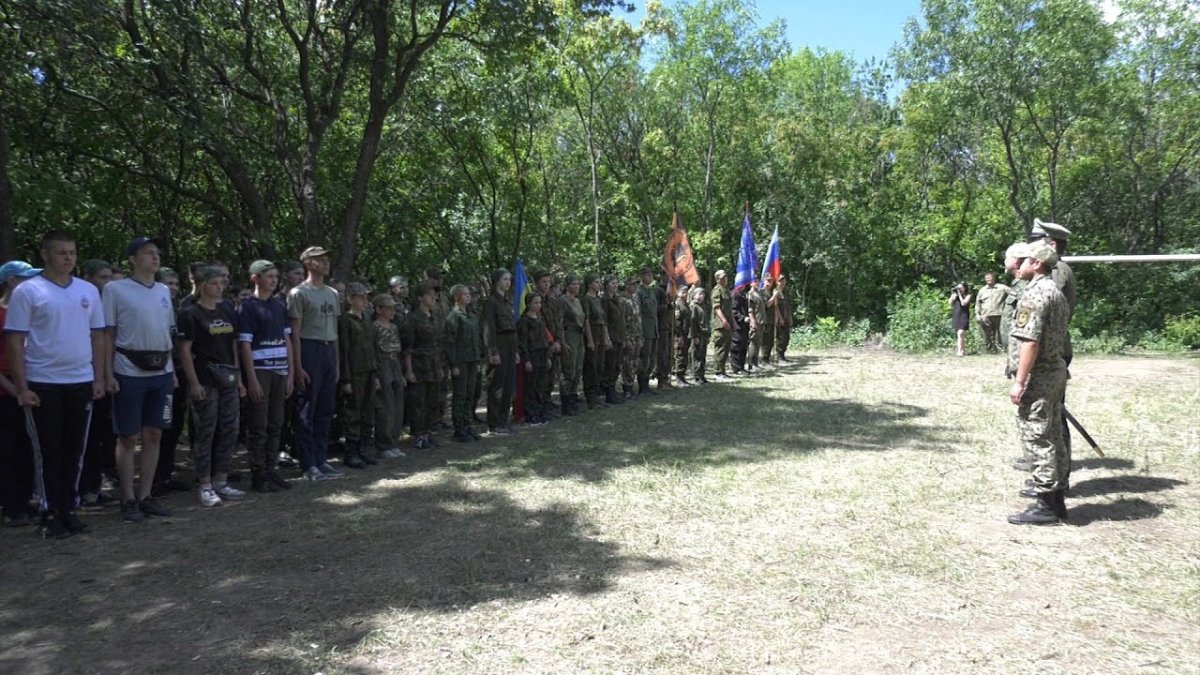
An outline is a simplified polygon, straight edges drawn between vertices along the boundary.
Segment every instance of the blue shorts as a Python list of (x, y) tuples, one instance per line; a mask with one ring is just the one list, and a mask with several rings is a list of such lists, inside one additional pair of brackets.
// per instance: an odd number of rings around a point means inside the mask
[(172, 373), (150, 376), (128, 376), (117, 373), (115, 377), (119, 386), (119, 391), (113, 396), (112, 411), (114, 432), (119, 436), (130, 437), (138, 435), (144, 427), (167, 429), (172, 427), (172, 409), (174, 389), (174, 378)]

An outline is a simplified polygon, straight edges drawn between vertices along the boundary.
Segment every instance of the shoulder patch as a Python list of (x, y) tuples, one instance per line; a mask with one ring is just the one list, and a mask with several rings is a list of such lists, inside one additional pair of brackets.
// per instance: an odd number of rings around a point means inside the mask
[(1015, 320), (1015, 326), (1023, 328), (1028, 323), (1030, 316), (1030, 310), (1026, 308), (1020, 308)]

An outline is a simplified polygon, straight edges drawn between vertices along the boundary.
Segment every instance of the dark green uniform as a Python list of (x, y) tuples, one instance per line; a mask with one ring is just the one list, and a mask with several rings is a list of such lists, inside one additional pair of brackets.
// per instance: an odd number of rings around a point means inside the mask
[(763, 328), (766, 322), (767, 313), (765, 299), (757, 284), (752, 284), (746, 294), (749, 313), (753, 319), (749, 331), (749, 346), (747, 358), (748, 365), (755, 368), (760, 367), (760, 353), (763, 342)]
[(451, 369), (452, 377), (452, 400), (451, 411), (454, 430), (460, 431), (470, 426), (477, 399), (475, 395), (478, 376), (478, 367), (483, 355), (481, 335), (476, 317), (456, 305), (450, 312), (447, 318), (444, 345), (445, 360)]
[(526, 312), (517, 323), (517, 341), (520, 360), (525, 371), (524, 399), (523, 404), (525, 419), (529, 421), (537, 421), (544, 417), (548, 402), (544, 395), (545, 385), (549, 371), (549, 343), (546, 324), (540, 316), (536, 317)]
[(601, 391), (601, 380), (605, 365), (606, 351), (604, 336), (607, 328), (606, 318), (601, 299), (597, 295), (586, 294), (581, 300), (592, 337), (592, 344), (585, 349), (583, 372), (584, 392), (589, 408), (600, 403)]
[(517, 355), (516, 334), (511, 303), (504, 297), (491, 293), (484, 305), (482, 315), (483, 343), (488, 362), (486, 366), (487, 376), (487, 422), (489, 431), (508, 426), (511, 407)]
[(681, 380), (686, 380), (688, 376), (689, 351), (691, 346), (691, 335), (692, 313), (685, 299), (677, 299), (675, 303), (674, 350), (675, 354), (674, 367), (674, 376)]
[[(731, 343), (733, 323), (732, 304), (732, 296), (727, 288), (719, 284), (713, 288), (711, 303), (712, 309), (711, 322), (711, 340), (714, 348), (715, 374), (720, 375), (725, 375)], [(728, 323), (728, 326), (722, 324), (721, 319), (717, 312), (718, 308)]]
[[(348, 312), (338, 318), (338, 342), (340, 362), (339, 372), (340, 376), (339, 389), (341, 396), (340, 414), (348, 452), (355, 453), (361, 451), (364, 440), (373, 444), (376, 371), (375, 332), (373, 323), (364, 317)], [(345, 393), (344, 386), (350, 384), (350, 393)]]
[(636, 298), (641, 319), (642, 335), (643, 339), (639, 357), (639, 363), (638, 382), (640, 390), (644, 391), (649, 388), (649, 380), (654, 372), (657, 360), (658, 344), (659, 339), (667, 339), (666, 335), (660, 335), (658, 328), (659, 287), (655, 285), (647, 286), (643, 285), (637, 291)]
[(560, 385), (560, 396), (563, 400), (563, 411), (569, 411), (573, 402), (577, 399), (582, 375), (585, 353), (585, 345), (584, 332), (586, 324), (586, 314), (578, 297), (574, 298), (564, 295), (561, 299), (565, 309), (564, 318), (564, 350), (562, 364), (562, 377)]
[(706, 369), (707, 353), (710, 330), (710, 313), (706, 303), (698, 301), (695, 292), (690, 297), (689, 305), (691, 318), (689, 334), (691, 343), (692, 376), (696, 382), (706, 382)]
[(612, 347), (606, 354), (603, 374), (601, 380), (601, 387), (607, 397), (612, 398), (616, 396), (615, 389), (620, 375), (621, 359), (626, 343), (626, 329), (623, 310), (620, 303), (620, 298), (616, 295), (610, 296), (606, 293), (602, 300), (603, 309)]
[(778, 322), (778, 287), (773, 285), (763, 290), (765, 310), (765, 322), (760, 325), (762, 336), (760, 351), (760, 360), (765, 364), (769, 364), (772, 359), (775, 342), (776, 330)]
[(375, 330), (375, 349), (379, 387), (375, 410), (375, 447), (380, 453), (398, 447), (403, 421), (405, 383), (401, 358), (402, 347), (399, 330), (394, 323), (376, 320), (374, 324)]
[(545, 380), (543, 396), (547, 404), (551, 399), (551, 394), (557, 377), (561, 375), (563, 335), (563, 320), (566, 309), (560, 298), (547, 294), (542, 296), (542, 318), (553, 337), (551, 344), (552, 348), (556, 342), (560, 345), (558, 354), (551, 349), (550, 359), (551, 363), (549, 371)]
[(437, 415), (437, 401), (442, 374), (440, 366), (442, 337), (439, 333), (438, 325), (434, 317), (419, 310), (410, 312), (402, 338), (406, 365), (411, 367), (411, 372), (405, 375), (410, 384), (406, 395), (412, 434), (418, 438), (430, 434)]

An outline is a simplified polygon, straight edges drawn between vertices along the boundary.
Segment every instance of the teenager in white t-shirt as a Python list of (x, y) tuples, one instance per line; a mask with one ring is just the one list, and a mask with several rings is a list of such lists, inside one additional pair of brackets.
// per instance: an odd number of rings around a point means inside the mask
[[(169, 289), (154, 279), (160, 267), (161, 241), (147, 237), (139, 237), (130, 242), (126, 250), (132, 271), (131, 277), (111, 282), (105, 288), (103, 298), (105, 321), (109, 333), (107, 358), (108, 370), (106, 389), (112, 394), (113, 426), (117, 435), (116, 462), (120, 482), (122, 519), (126, 522), (142, 522), (147, 515), (166, 517), (171, 513), (151, 496), (163, 430), (172, 426), (173, 397), (177, 382), (171, 357), (175, 318)], [(141, 439), (141, 483), (135, 492), (135, 454), (139, 434)]]
[(78, 479), (93, 400), (103, 397), (105, 380), (103, 318), (99, 294), (94, 286), (71, 275), (78, 259), (73, 236), (57, 230), (42, 237), (41, 252), (44, 264), (43, 273), (24, 282), (14, 290), (5, 327), (18, 403), (24, 408), (28, 426), (37, 433), (30, 434), (38, 469), (35, 481), (42, 518), (40, 531), (45, 538), (61, 539), (87, 530), (74, 513), (78, 502)]

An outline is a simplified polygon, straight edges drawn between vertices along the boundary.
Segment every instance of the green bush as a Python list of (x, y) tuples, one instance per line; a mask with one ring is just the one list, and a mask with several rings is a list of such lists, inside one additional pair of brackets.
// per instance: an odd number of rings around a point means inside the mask
[(1082, 338), (1073, 330), (1072, 335), (1072, 346), (1074, 354), (1090, 354), (1094, 355), (1115, 354), (1121, 353), (1126, 348), (1126, 341), (1123, 337), (1111, 334), (1104, 330), (1098, 335)]
[(950, 328), (950, 309), (946, 301), (945, 293), (931, 287), (921, 287), (904, 291), (888, 305), (889, 323), (887, 341), (894, 348), (905, 351), (925, 351), (952, 346), (955, 338)]
[(865, 345), (870, 337), (870, 320), (863, 318), (849, 321), (841, 330), (838, 337), (838, 341), (843, 344), (853, 347), (861, 347)]
[(1184, 349), (1200, 349), (1200, 315), (1168, 317), (1163, 330), (1163, 336), (1167, 342), (1177, 345)]
[(1186, 351), (1187, 347), (1182, 344), (1167, 337), (1164, 332), (1156, 331), (1147, 331), (1136, 341), (1135, 348), (1140, 351), (1163, 353), (1177, 353)]

